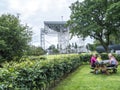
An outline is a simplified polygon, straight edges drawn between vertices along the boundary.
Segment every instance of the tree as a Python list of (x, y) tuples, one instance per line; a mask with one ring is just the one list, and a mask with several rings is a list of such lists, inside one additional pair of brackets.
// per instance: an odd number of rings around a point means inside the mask
[(27, 51), (27, 55), (30, 55), (28, 56), (32, 55), (39, 56), (40, 55), (44, 55), (46, 52), (43, 48), (35, 46), (29, 46), (29, 49)]
[[(77, 35), (79, 38), (79, 36), (85, 38), (89, 36), (99, 41), (104, 48), (105, 48), (106, 52), (108, 52), (108, 46), (110, 43), (110, 39), (111, 35), (115, 35), (114, 36), (120, 32), (120, 11), (119, 4), (120, 6), (120, 1), (118, 0), (85, 0), (82, 2), (77, 1), (70, 6), (71, 12), (70, 20), (68, 21), (68, 25), (69, 25), (71, 29), (70, 33), (72, 33), (72, 36)], [(112, 17), (114, 21), (110, 20)], [(116, 15), (114, 15), (110, 13), (114, 13)]]
[(55, 45), (51, 45), (51, 47), (50, 45), (48, 49), (50, 50), (55, 49)]
[(78, 46), (76, 42), (74, 47), (75, 49), (76, 54), (77, 52), (77, 50)]
[(53, 45), (49, 46), (48, 50), (50, 50), (50, 53), (53, 54), (58, 54), (59, 52), (58, 48), (57, 50), (55, 46), (56, 45)]
[(93, 44), (88, 43), (86, 46), (87, 49), (91, 51), (95, 51), (97, 46), (100, 46), (101, 45), (99, 41), (97, 40), (96, 39), (93, 43)]
[(74, 43), (72, 43), (72, 47), (74, 48)]
[(26, 25), (21, 24), (21, 23), (18, 16), (16, 16), (9, 14), (4, 14), (0, 16), (0, 54), (2, 58), (6, 59), (11, 60), (15, 58), (19, 58), (22, 57), (22, 56), (27, 48), (28, 46), (28, 44), (31, 39), (31, 33), (30, 28)]
[(118, 43), (120, 43), (120, 36), (119, 38), (120, 34), (118, 31), (120, 30), (120, 0), (119, 2), (112, 4), (108, 10), (107, 11), (107, 15), (106, 13), (107, 20), (105, 21), (110, 22), (111, 22), (111, 29), (117, 32), (114, 32), (111, 36), (111, 40), (115, 40), (111, 42)]
[(118, 33), (117, 32), (118, 35), (115, 36), (116, 35), (111, 35), (110, 40), (111, 38), (110, 43), (111, 44), (120, 44), (120, 37), (118, 36), (120, 34)]
[(67, 53), (71, 53), (71, 45), (70, 42), (66, 49), (67, 51)]
[(57, 46), (58, 51), (60, 48), (58, 43)]
[(96, 49), (95, 44), (91, 44), (89, 42), (86, 46), (87, 50), (94, 51)]

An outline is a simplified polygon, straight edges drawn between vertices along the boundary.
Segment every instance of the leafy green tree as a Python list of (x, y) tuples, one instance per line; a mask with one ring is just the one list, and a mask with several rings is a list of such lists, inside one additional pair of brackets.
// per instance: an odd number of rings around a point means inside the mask
[(110, 44), (120, 44), (120, 37), (118, 36), (120, 33), (117, 33), (116, 37), (115, 35), (111, 35), (110, 38)]
[[(76, 35), (85, 38), (89, 36), (99, 41), (104, 48), (105, 48), (106, 52), (108, 52), (108, 46), (110, 43), (110, 37), (113, 33), (114, 36), (120, 32), (120, 1), (118, 0), (85, 0), (82, 2), (77, 1), (70, 6), (71, 12), (70, 21), (69, 19), (68, 24), (71, 28), (71, 32), (73, 36)], [(112, 18), (113, 20), (110, 19)]]
[(66, 47), (69, 49), (71, 49), (71, 44), (69, 43), (70, 44)]
[(52, 50), (53, 54), (59, 54), (59, 50), (55, 48), (55, 49)]
[(59, 50), (54, 46), (56, 45), (52, 45), (50, 46), (49, 46), (48, 50), (50, 50), (50, 53), (53, 54), (58, 54), (59, 52)]
[(72, 43), (72, 47), (74, 47), (74, 43)]
[(55, 49), (55, 45), (51, 45), (51, 47), (50, 45), (48, 49), (50, 50)]
[(77, 49), (78, 47), (77, 43), (76, 42), (74, 48)]
[(120, 32), (118, 32), (120, 29), (120, 0), (119, 2), (112, 4), (108, 10), (107, 11), (106, 18), (108, 19), (105, 21), (110, 22), (111, 22), (111, 29), (115, 31), (114, 33), (113, 31), (113, 33), (110, 38), (111, 38), (112, 41), (111, 42), (119, 44), (120, 43), (120, 39), (119, 35), (120, 37)]
[(96, 48), (95, 44), (91, 44), (89, 42), (86, 46), (87, 49), (91, 51), (95, 51), (96, 49)]
[(57, 46), (58, 51), (60, 48), (58, 43)]
[(76, 42), (74, 47), (75, 49), (76, 54), (77, 52), (77, 50), (78, 46)]
[(44, 55), (46, 52), (43, 48), (35, 46), (29, 46), (29, 49), (27, 51), (27, 55), (30, 55), (28, 56), (32, 55), (39, 56), (40, 55)]
[(95, 51), (97, 46), (100, 46), (101, 45), (99, 41), (97, 40), (96, 39), (93, 43), (93, 44), (88, 43), (86, 46), (87, 49), (91, 51)]
[(3, 57), (5, 59), (11, 60), (13, 59), (22, 57), (22, 56), (27, 48), (28, 46), (28, 44), (31, 39), (31, 33), (30, 28), (26, 25), (21, 24), (21, 23), (18, 16), (16, 16), (9, 14), (2, 14), (0, 17), (0, 53), (1, 57)]
[(67, 52), (67, 53), (71, 53), (71, 46), (70, 42), (66, 48)]

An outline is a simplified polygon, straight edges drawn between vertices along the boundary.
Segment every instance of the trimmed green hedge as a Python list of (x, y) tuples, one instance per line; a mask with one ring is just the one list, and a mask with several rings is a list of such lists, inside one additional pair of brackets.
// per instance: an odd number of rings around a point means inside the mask
[(46, 89), (48, 88), (56, 82), (58, 81), (64, 76), (68, 74), (74, 70), (83, 63), (80, 60), (79, 55), (68, 55), (66, 56), (62, 56), (54, 58), (50, 60), (33, 60), (33, 58), (32, 57), (30, 61), (28, 58), (26, 58), (22, 59), (22, 62), (13, 62), (7, 63), (3, 66), (6, 68), (0, 69), (1, 74), (0, 75), (0, 89), (18, 89), (24, 88), (25, 89), (32, 89), (30, 90), (37, 89)]
[[(76, 68), (85, 63), (88, 63), (90, 59), (91, 55), (92, 54), (82, 54), (78, 55), (60, 55), (53, 58), (54, 57), (50, 58), (50, 56), (47, 60), (47, 58), (41, 59), (41, 57), (34, 57), (26, 58), (22, 58), (21, 61), (17, 62), (11, 62), (7, 63), (7, 61), (3, 66), (5, 67), (0, 69), (0, 90), (2, 89), (3, 90), (15, 89), (20, 90), (22, 89), (27, 90), (38, 90), (46, 90), (52, 86), (53, 84), (53, 87), (55, 83), (61, 79), (66, 75), (70, 73), (76, 69)], [(108, 59), (107, 54), (101, 54), (103, 60), (104, 59)], [(118, 60), (120, 60), (120, 55), (115, 55)]]

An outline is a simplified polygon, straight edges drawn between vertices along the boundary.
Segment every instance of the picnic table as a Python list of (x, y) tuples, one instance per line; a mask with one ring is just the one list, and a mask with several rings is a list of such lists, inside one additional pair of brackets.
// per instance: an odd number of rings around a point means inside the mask
[(100, 62), (96, 63), (96, 67), (94, 68), (94, 72), (97, 74), (99, 70), (101, 72), (104, 67), (104, 71), (108, 74), (111, 70), (114, 74), (115, 73), (117, 72), (117, 66), (112, 67), (108, 67), (109, 65), (109, 60), (103, 60)]
[(109, 64), (109, 60), (103, 60), (98, 63), (100, 64)]
[(100, 62), (106, 63), (104, 64), (109, 63), (110, 60), (103, 60)]

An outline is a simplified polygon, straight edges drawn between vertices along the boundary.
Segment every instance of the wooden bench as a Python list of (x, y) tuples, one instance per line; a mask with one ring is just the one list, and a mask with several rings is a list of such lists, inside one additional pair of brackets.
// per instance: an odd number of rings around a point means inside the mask
[[(104, 64), (104, 71), (105, 69), (107, 74), (112, 73), (117, 73), (117, 66), (112, 67), (108, 67)], [(95, 67), (91, 67), (91, 69), (95, 70), (91, 72), (94, 72), (96, 75), (98, 72), (99, 70), (102, 74), (102, 71), (103, 67), (100, 65), (99, 65)], [(96, 72), (97, 70), (97, 73)]]
[(117, 73), (117, 66), (113, 66), (115, 67), (107, 67), (107, 70), (114, 72), (112, 73)]

